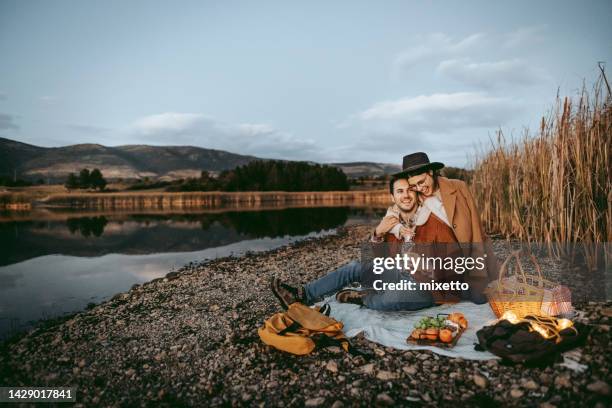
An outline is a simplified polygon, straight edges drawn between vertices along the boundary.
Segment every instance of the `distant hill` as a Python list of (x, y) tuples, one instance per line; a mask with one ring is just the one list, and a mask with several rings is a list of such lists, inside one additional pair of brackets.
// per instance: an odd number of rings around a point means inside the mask
[(0, 138), (0, 176), (13, 177), (16, 173), (18, 177), (23, 177), (21, 169), (23, 164), (40, 155), (44, 152), (45, 148), (35, 146), (15, 141), (8, 139)]
[(108, 147), (97, 144), (81, 144), (52, 148), (39, 147), (7, 139), (0, 138), (0, 175), (11, 177), (16, 173), (19, 178), (34, 180), (40, 178), (53, 181), (63, 181), (69, 173), (78, 171), (83, 168), (99, 168), (107, 179), (137, 179), (145, 177), (167, 179), (199, 176), (201, 171), (218, 172), (248, 163), (259, 158), (217, 150), (188, 146), (163, 146), (131, 145)]
[[(0, 176), (19, 178), (32, 181), (40, 179), (63, 183), (70, 172), (76, 173), (85, 168), (99, 168), (107, 179), (138, 179), (146, 177), (165, 180), (199, 176), (202, 170), (214, 173), (235, 168), (255, 160), (266, 160), (257, 157), (237, 154), (224, 151), (190, 146), (165, 146), (131, 145), (108, 147), (97, 144), (80, 144), (50, 148), (36, 146), (0, 137)], [(350, 179), (362, 176), (376, 176), (393, 173), (400, 170), (399, 166), (388, 164), (361, 162), (335, 163), (329, 165), (340, 167)]]
[(358, 178), (364, 176), (379, 176), (393, 174), (401, 171), (401, 166), (392, 164), (384, 163), (360, 162), (350, 162), (346, 163), (332, 163), (331, 165), (338, 167), (350, 178)]

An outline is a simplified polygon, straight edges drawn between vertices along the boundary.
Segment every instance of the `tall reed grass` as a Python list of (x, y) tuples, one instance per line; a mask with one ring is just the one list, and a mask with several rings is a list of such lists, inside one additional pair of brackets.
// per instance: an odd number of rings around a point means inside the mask
[(490, 149), (476, 154), (471, 182), (471, 188), (481, 208), (483, 220), (488, 231), (529, 241), (552, 242), (612, 242), (612, 183), (611, 179), (612, 117), (612, 99), (604, 71), (589, 93), (585, 85), (575, 99), (557, 97), (556, 103), (550, 113), (542, 118), (538, 133), (534, 135), (527, 130), (519, 139), (507, 141), (500, 129)]

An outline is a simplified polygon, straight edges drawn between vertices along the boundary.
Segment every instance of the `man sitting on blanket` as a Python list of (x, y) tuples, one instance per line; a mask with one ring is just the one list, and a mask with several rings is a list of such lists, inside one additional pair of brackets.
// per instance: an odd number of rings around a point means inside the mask
[[(450, 256), (454, 257), (461, 256), (464, 251), (457, 238), (469, 234), (475, 235), (482, 231), (455, 231), (456, 224), (451, 225), (446, 214), (445, 206), (450, 200), (441, 200), (452, 195), (454, 205), (460, 208), (451, 215), (453, 221), (470, 213), (467, 222), (480, 228), (479, 221), (473, 223), (473, 218), (478, 216), (477, 211), (464, 211), (462, 205), (468, 207), (473, 202), (464, 182), (457, 180), (451, 180), (438, 176), (437, 172), (443, 165), (439, 163), (430, 163), (425, 153), (417, 153), (404, 157), (404, 171), (392, 178), (389, 186), (393, 205), (373, 233), (371, 242), (385, 242), (386, 256), (392, 257), (401, 250), (403, 243), (413, 239), (417, 246), (415, 252), (444, 257)], [(476, 303), (483, 303), (487, 301), (482, 292), (482, 282), (487, 282), (485, 268), (485, 280), (477, 276), (475, 289), (459, 292), (455, 291), (395, 290), (380, 291), (366, 290), (359, 291), (350, 289), (341, 291), (336, 296), (338, 301), (360, 304), (375, 310), (416, 310), (432, 306), (437, 303), (455, 302), (461, 299), (468, 299)], [(337, 291), (354, 282), (367, 286), (372, 283), (372, 262), (352, 262), (304, 286), (294, 287), (274, 278), (272, 282), (272, 290), (284, 308), (296, 301), (311, 304)], [(471, 280), (468, 277), (444, 270), (429, 270), (427, 276), (420, 271), (414, 276), (404, 270), (392, 269), (384, 272), (384, 282), (427, 281), (431, 278), (438, 282)], [(468, 251), (474, 251), (478, 246), (468, 245)], [(456, 195), (459, 189), (461, 200), (457, 200)], [(416, 181), (414, 186), (409, 183), (412, 179)], [(406, 172), (407, 168), (414, 172)]]
[[(362, 283), (372, 273), (372, 264), (354, 261), (335, 270), (325, 276), (303, 286), (294, 287), (283, 282), (276, 278), (272, 279), (272, 291), (285, 309), (290, 304), (297, 301), (307, 304), (313, 304), (325, 296), (336, 292), (354, 282)], [(392, 178), (389, 187), (394, 205), (376, 228), (371, 239), (372, 243), (384, 240), (400, 244), (407, 239), (411, 239), (415, 232), (412, 221), (418, 207), (417, 193), (411, 190), (406, 178)], [(342, 291), (337, 294), (338, 301), (359, 304), (375, 310), (416, 310), (431, 306), (435, 303), (432, 294), (428, 291), (377, 291), (367, 290), (359, 291), (350, 289)], [(398, 281), (402, 279), (413, 280), (410, 274), (395, 269), (385, 273), (385, 281)]]

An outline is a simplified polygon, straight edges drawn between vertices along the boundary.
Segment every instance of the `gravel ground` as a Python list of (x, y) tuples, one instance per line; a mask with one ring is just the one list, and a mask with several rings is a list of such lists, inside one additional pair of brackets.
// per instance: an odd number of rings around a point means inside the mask
[(383, 347), (359, 337), (352, 341), (358, 348), (370, 348), (375, 357), (368, 361), (361, 357), (351, 357), (338, 348), (323, 349), (304, 357), (288, 355), (265, 346), (259, 339), (256, 330), (267, 317), (280, 310), (268, 287), (270, 277), (275, 275), (295, 283), (311, 280), (359, 256), (359, 245), (369, 228), (357, 226), (340, 231), (338, 235), (303, 242), (269, 252), (188, 265), (162, 279), (138, 286), (102, 304), (67, 319), (46, 325), (0, 347), (0, 386), (77, 386), (77, 406), (234, 406), (393, 406), (397, 405), (464, 406), (500, 405), (513, 406), (608, 406), (610, 402), (610, 377), (611, 355), (609, 326), (612, 313), (612, 304), (596, 303), (581, 305), (584, 321), (594, 325), (586, 346), (573, 354), (586, 369), (580, 373), (559, 364), (544, 368), (500, 365), (496, 360), (477, 362), (448, 358), (425, 351), (399, 351)]

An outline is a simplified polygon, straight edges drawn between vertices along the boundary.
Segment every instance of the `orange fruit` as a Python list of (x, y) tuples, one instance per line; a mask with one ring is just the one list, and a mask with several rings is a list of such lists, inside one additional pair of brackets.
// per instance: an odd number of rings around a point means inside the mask
[(426, 328), (425, 334), (426, 338), (430, 340), (437, 340), (438, 336), (438, 329), (432, 328), (428, 328), (427, 330)]
[(439, 337), (442, 342), (449, 343), (453, 340), (453, 338), (451, 330), (447, 329), (441, 329), (439, 333)]

